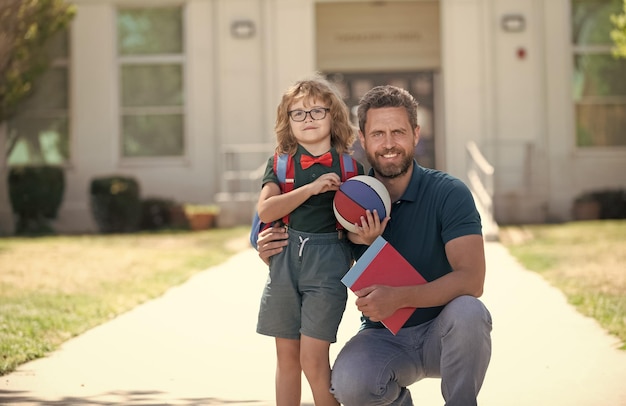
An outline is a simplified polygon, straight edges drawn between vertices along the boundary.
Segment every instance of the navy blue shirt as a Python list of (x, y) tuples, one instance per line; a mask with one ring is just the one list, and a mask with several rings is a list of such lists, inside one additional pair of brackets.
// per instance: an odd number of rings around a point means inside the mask
[[(482, 234), (481, 220), (471, 193), (465, 184), (457, 178), (443, 172), (421, 167), (414, 161), (412, 177), (406, 190), (399, 200), (392, 204), (390, 220), (382, 236), (407, 259), (428, 282), (432, 281), (453, 271), (445, 252), (445, 245), (448, 241), (465, 235)], [(416, 309), (404, 326), (415, 326), (430, 320), (437, 316), (444, 306)], [(362, 328), (374, 327), (383, 328), (382, 323), (371, 321), (364, 316)], [(360, 257), (367, 247), (362, 245), (353, 245), (353, 250), (356, 258)]]

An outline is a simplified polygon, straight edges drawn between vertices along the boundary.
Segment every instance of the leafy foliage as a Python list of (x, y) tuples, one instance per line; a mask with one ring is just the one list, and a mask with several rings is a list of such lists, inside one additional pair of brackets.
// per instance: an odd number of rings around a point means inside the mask
[(133, 232), (138, 230), (141, 217), (141, 209), (140, 186), (137, 180), (131, 177), (114, 175), (115, 176), (106, 176), (92, 179), (90, 188), (91, 204), (92, 213), (101, 233), (114, 233)]
[(9, 195), (12, 208), (17, 218), (16, 234), (21, 235), (51, 233), (52, 229), (49, 224), (49, 220), (56, 218), (63, 196), (65, 188), (65, 177), (63, 168), (55, 166), (21, 166), (10, 168), (8, 177)]
[(623, 6), (622, 13), (618, 14), (611, 15), (611, 21), (614, 27), (610, 34), (615, 46), (613, 49), (613, 55), (617, 58), (626, 58), (626, 0), (623, 0)]
[(49, 63), (49, 59), (44, 51), (44, 47), (48, 40), (57, 33), (65, 29), (74, 17), (76, 10), (75, 6), (67, 4), (62, 0), (0, 0), (0, 123), (12, 116), (20, 102), (31, 93), (34, 81), (45, 71)]

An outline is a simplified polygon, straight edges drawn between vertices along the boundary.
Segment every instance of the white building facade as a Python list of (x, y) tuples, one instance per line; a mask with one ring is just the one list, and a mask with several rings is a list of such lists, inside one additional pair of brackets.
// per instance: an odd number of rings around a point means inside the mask
[[(263, 164), (272, 151), (275, 111), (282, 92), (294, 81), (320, 71), (339, 86), (351, 108), (371, 86), (389, 83), (407, 88), (420, 102), (421, 144), (418, 149), (419, 162), (467, 180), (467, 142), (474, 141), (494, 168), (494, 204), (496, 221), (503, 223), (570, 221), (573, 200), (583, 192), (612, 188), (626, 188), (626, 63), (610, 57), (608, 14), (621, 11), (618, 0), (412, 0), (400, 1), (244, 0), (76, 0), (77, 14), (47, 80), (49, 92), (66, 96), (34, 98), (20, 117), (0, 127), (0, 143), (6, 144), (12, 130), (20, 134), (9, 157), (0, 156), (0, 169), (5, 175), (9, 166), (36, 163), (58, 164), (65, 167), (66, 189), (55, 229), (60, 232), (89, 232), (97, 230), (90, 210), (89, 184), (94, 177), (116, 174), (137, 178), (142, 196), (172, 199), (182, 203), (222, 204), (222, 226), (245, 222), (251, 217), (250, 195), (259, 190), (258, 179), (248, 180), (248, 174)], [(13, 222), (4, 175), (0, 181), (0, 234), (12, 234)]]

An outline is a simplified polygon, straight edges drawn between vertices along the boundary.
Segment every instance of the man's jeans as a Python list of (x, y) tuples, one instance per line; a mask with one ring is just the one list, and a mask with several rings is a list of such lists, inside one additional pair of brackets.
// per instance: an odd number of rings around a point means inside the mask
[(426, 377), (440, 377), (442, 392), (447, 406), (467, 406), (476, 405), (476, 398), (482, 385), (491, 356), (491, 341), (490, 334), (492, 327), (491, 316), (482, 302), (471, 296), (461, 296), (450, 302), (434, 320), (417, 326), (402, 328), (395, 337), (386, 329), (366, 329), (361, 331), (348, 342), (338, 355), (332, 370), (331, 391), (341, 404), (348, 406), (383, 405), (413, 405), (408, 386)]

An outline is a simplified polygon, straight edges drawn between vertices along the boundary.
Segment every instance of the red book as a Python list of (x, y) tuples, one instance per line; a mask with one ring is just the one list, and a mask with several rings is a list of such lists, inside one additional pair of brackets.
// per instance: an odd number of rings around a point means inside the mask
[[(390, 244), (380, 235), (370, 246), (342, 279), (343, 283), (354, 292), (366, 287), (377, 284), (397, 287), (398, 286), (418, 285), (427, 283), (426, 279)], [(399, 309), (392, 315), (381, 322), (395, 335), (413, 313), (415, 308), (410, 307)]]

